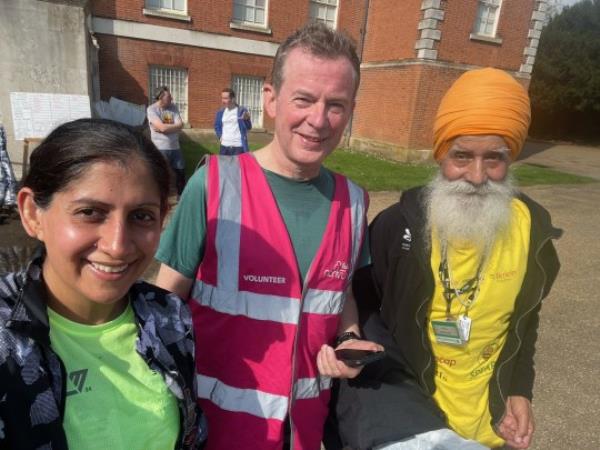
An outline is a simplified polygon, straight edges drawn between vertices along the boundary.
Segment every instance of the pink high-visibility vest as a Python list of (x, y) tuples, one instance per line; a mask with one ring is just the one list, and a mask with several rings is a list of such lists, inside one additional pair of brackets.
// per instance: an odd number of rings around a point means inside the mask
[(292, 449), (319, 450), (330, 393), (330, 379), (319, 375), (315, 360), (321, 346), (334, 340), (345, 298), (345, 292), (358, 259), (365, 231), (367, 200), (365, 192), (341, 175), (335, 175), (335, 189), (325, 235), (313, 237), (322, 241), (312, 262), (303, 285), (289, 234), (263, 171), (251, 154), (243, 154), (238, 157), (209, 157), (207, 163), (207, 225), (205, 253), (194, 284), (189, 304), (192, 310), (196, 340), (198, 395), (200, 404), (207, 416), (209, 429), (208, 450), (255, 449), (282, 449), (285, 418), (291, 421)]

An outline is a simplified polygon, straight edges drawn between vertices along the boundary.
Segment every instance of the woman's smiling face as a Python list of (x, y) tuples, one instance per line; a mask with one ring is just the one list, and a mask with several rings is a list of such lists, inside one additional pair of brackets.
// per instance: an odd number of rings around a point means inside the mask
[(95, 162), (85, 170), (83, 174), (68, 184), (65, 189), (55, 193), (49, 206), (45, 208), (34, 206), (36, 219), (32, 229), (35, 236), (44, 243), (47, 254), (43, 267), (43, 276), (50, 295), (49, 304), (58, 303), (61, 310), (67, 310), (75, 321), (88, 321), (84, 316), (91, 312), (100, 319), (102, 312), (114, 310), (115, 304), (124, 299), (130, 287), (141, 275), (152, 259), (159, 241), (162, 223), (160, 194), (159, 189), (146, 163), (134, 157), (125, 166), (115, 162)]

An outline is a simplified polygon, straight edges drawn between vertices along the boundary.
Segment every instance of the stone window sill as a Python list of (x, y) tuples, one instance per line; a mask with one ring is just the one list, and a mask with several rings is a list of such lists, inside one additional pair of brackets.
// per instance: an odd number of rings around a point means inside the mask
[(232, 21), (229, 25), (230, 29), (249, 31), (259, 33), (265, 34), (272, 35), (272, 31), (269, 27), (244, 23)]
[(501, 45), (503, 41), (501, 38), (494, 37), (476, 34), (477, 33), (471, 33), (469, 37), (472, 40), (484, 42), (494, 44)]
[(143, 8), (143, 14), (147, 16), (151, 16), (170, 19), (183, 21), (187, 22), (191, 22), (191, 17), (187, 14), (176, 12), (169, 10), (158, 10)]

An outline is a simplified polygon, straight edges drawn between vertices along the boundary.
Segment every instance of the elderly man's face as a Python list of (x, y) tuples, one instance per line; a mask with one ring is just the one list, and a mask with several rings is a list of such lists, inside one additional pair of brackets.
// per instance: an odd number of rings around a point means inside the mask
[(460, 136), (453, 141), (447, 154), (441, 162), (441, 174), (449, 181), (464, 180), (476, 186), (482, 185), (489, 180), (498, 182), (503, 181), (506, 177), (510, 163), (510, 153), (507, 145), (502, 137), (495, 135), (482, 135), (480, 136)]

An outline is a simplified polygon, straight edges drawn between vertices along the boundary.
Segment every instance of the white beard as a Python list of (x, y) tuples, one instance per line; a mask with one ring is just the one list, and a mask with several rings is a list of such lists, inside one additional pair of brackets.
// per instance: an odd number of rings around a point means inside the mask
[(485, 253), (490, 250), (497, 237), (507, 230), (511, 217), (511, 202), (516, 192), (512, 177), (508, 177), (502, 182), (488, 181), (482, 185), (476, 186), (464, 180), (449, 181), (440, 174), (429, 183), (426, 197), (427, 217), (427, 228), (425, 236), (431, 237), (431, 229), (435, 230), (441, 242), (457, 241), (468, 242), (477, 247)]

